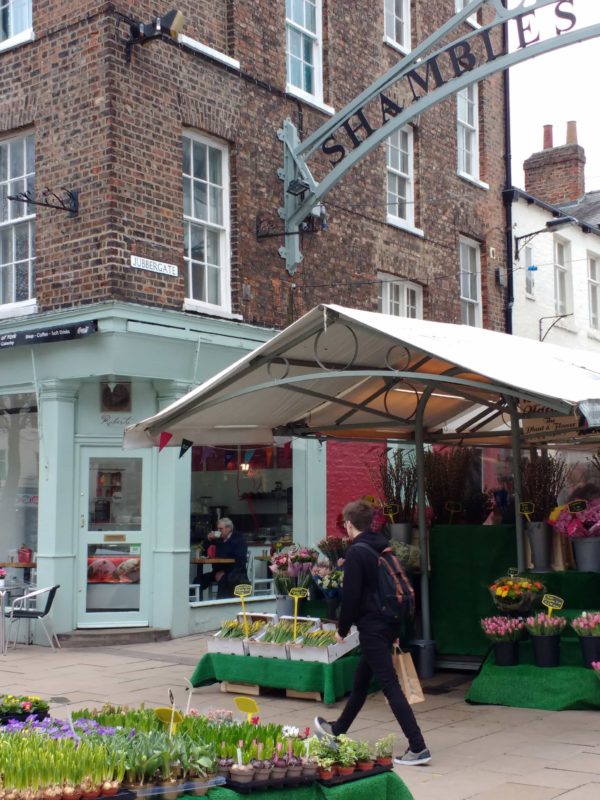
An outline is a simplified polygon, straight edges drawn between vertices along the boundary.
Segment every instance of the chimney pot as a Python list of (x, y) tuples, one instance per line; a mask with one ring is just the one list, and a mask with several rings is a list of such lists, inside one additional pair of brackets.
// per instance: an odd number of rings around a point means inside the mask
[(543, 148), (544, 150), (553, 148), (553, 127), (550, 123), (549, 125), (543, 125)]
[(577, 121), (567, 121), (567, 133), (566, 144), (569, 145), (578, 143), (577, 138)]

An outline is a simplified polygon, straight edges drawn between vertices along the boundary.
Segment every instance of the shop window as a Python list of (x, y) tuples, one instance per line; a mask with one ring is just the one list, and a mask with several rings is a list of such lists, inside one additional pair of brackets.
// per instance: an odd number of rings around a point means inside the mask
[[(472, 0), (455, 0), (455, 11), (458, 12), (464, 9)], [(475, 27), (479, 27), (478, 17), (479, 11), (473, 14), (467, 18), (467, 22)]]
[(410, 4), (409, 0), (384, 0), (384, 37), (386, 42), (394, 46), (404, 52), (410, 51), (411, 47)]
[(287, 70), (287, 91), (302, 98), (319, 102), (323, 102), (322, 63), (322, 0), (286, 0), (286, 48)]
[(34, 150), (34, 135), (29, 135), (10, 138), (0, 141), (0, 305), (6, 307), (5, 312), (18, 314), (21, 306), (30, 305), (34, 297), (35, 276), (34, 272), (35, 258), (35, 206), (20, 202), (7, 200), (7, 197), (26, 192), (35, 193)]
[(482, 322), (480, 274), (480, 247), (478, 243), (468, 239), (460, 239), (460, 282), (461, 304), (461, 322), (468, 325), (480, 327)]
[(478, 98), (478, 87), (476, 83), (461, 90), (457, 94), (457, 136), (458, 162), (457, 166), (458, 174), (472, 179), (479, 180), (479, 131)]
[(229, 161), (227, 148), (219, 142), (190, 132), (183, 136), (183, 193), (184, 215), (184, 255), (186, 307), (197, 310), (231, 310), (229, 247)]
[[(2, 522), (2, 535), (0, 539), (0, 561), (17, 560), (17, 549), (23, 545), (37, 552), (38, 493), (38, 466), (39, 458), (37, 405), (34, 394), (13, 394), (0, 397), (0, 518)], [(18, 577), (23, 577), (22, 570)]]
[(399, 316), (423, 319), (423, 290), (421, 286), (410, 281), (402, 280), (394, 280), (392, 276), (381, 273), (378, 276), (380, 285), (378, 310), (382, 313)]
[(28, 40), (32, 39), (32, 0), (0, 0), (0, 50), (6, 49)]
[(600, 329), (600, 258), (596, 256), (588, 255), (588, 287), (589, 309), (589, 321), (590, 327), (596, 330)]

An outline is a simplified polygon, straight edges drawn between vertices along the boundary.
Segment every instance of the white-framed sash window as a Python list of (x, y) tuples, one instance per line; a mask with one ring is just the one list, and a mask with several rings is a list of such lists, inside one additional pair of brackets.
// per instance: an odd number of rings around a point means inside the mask
[(570, 260), (569, 243), (557, 237), (554, 242), (554, 292), (555, 314), (560, 315), (567, 314), (569, 309), (571, 293)]
[(588, 289), (589, 311), (589, 323), (590, 327), (596, 330), (600, 329), (600, 256), (588, 254)]
[(409, 52), (411, 48), (411, 33), (410, 0), (384, 0), (384, 41), (403, 52)]
[(458, 159), (457, 168), (458, 174), (474, 180), (479, 181), (480, 176), (479, 161), (479, 124), (478, 101), (478, 84), (473, 84), (457, 92), (457, 147)]
[(423, 319), (423, 290), (422, 286), (411, 281), (395, 279), (392, 275), (385, 273), (378, 273), (379, 287), (378, 308), (379, 312), (392, 315), (419, 319)]
[(461, 237), (459, 246), (460, 258), (460, 288), (461, 310), (461, 323), (477, 327), (482, 327), (481, 269), (480, 245), (475, 241)]
[(287, 91), (301, 98), (320, 103), (323, 101), (322, 54), (323, 45), (322, 36), (322, 0), (286, 0), (286, 50), (287, 72)]

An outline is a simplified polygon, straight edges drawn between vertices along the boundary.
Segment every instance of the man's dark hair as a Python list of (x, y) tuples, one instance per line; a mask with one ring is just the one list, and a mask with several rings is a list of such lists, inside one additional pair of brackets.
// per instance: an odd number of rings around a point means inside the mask
[(350, 501), (344, 508), (342, 513), (344, 520), (350, 521), (356, 529), (362, 532), (370, 529), (373, 517), (374, 509), (372, 505), (363, 500)]

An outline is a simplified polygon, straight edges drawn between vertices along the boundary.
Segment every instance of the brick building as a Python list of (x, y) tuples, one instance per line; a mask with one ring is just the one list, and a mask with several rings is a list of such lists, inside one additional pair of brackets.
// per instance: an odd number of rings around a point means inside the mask
[[(24, 542), (37, 552), (38, 584), (60, 584), (55, 617), (58, 629), (131, 625), (163, 626), (176, 635), (211, 626), (209, 610), (188, 606), (190, 509), (200, 523), (226, 508), (244, 531), (292, 524), (297, 540), (317, 541), (331, 525), (349, 487), (337, 478), (344, 462), (335, 446), (294, 443), (292, 467), (286, 454), (224, 448), (217, 461), (197, 443), (191, 457), (168, 451), (126, 455), (119, 449), (124, 425), (150, 414), (270, 337), (273, 333), (321, 301), (504, 330), (506, 295), (493, 276), (505, 258), (505, 91), (503, 75), (493, 76), (430, 109), (359, 163), (325, 198), (326, 217), (309, 218), (301, 243), (304, 259), (292, 277), (278, 252), (280, 235), (282, 145), (276, 134), (288, 117), (305, 137), (465, 5), (457, 0), (366, 1), (343, 5), (327, 0), (197, 0), (178, 3), (186, 23), (177, 38), (152, 35), (157, 6), (144, 0), (98, 3), (81, 0), (4, 0), (0, 25), (0, 271), (0, 375), (4, 423), (0, 430), (2, 509), (5, 521), (0, 559)], [(487, 6), (458, 30), (466, 34), (495, 13)], [(233, 467), (257, 459), (253, 482)], [(314, 160), (315, 175), (325, 175), (329, 165), (323, 154)], [(339, 466), (331, 470), (335, 496), (326, 489), (327, 459)], [(294, 510), (280, 499), (294, 483)], [(77, 198), (77, 214), (43, 204), (70, 206)], [(27, 192), (43, 205), (21, 202)], [(390, 99), (403, 102), (400, 89)]]

